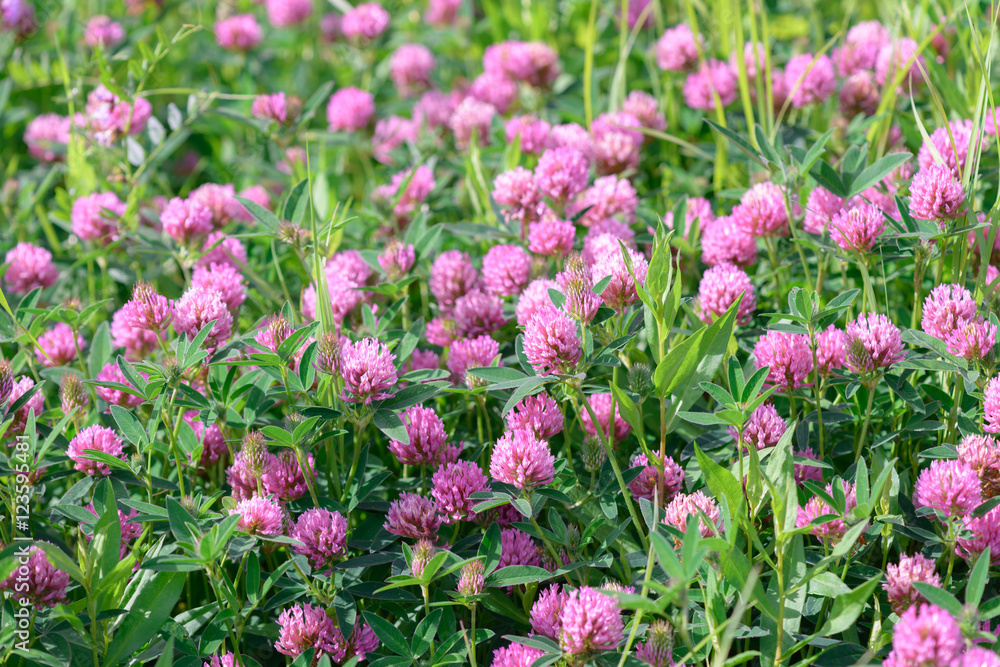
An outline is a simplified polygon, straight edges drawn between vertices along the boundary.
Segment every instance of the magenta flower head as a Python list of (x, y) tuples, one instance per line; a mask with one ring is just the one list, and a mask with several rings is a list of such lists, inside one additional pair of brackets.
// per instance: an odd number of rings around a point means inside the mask
[(465, 98), (455, 109), (448, 120), (448, 125), (454, 134), (456, 145), (459, 149), (467, 148), (474, 137), (479, 145), (488, 145), (490, 141), (490, 125), (498, 110), (493, 104), (480, 100), (470, 96)]
[(586, 227), (592, 227), (609, 218), (617, 218), (627, 223), (632, 223), (635, 219), (635, 212), (638, 205), (638, 198), (636, 190), (627, 179), (610, 175), (597, 178), (591, 186), (567, 206), (567, 213), (574, 216), (579, 214), (578, 223)]
[(981, 517), (963, 517), (962, 522), (963, 534), (972, 533), (966, 537), (959, 537), (956, 552), (970, 562), (979, 556), (988, 546), (991, 550), (991, 564), (997, 566), (1000, 562), (1000, 540), (1000, 508), (994, 508)]
[(424, 15), (424, 19), (429, 25), (442, 27), (456, 23), (463, 0), (431, 0), (428, 4), (428, 8)]
[(137, 97), (133, 104), (123, 101), (101, 84), (88, 95), (86, 107), (86, 123), (90, 136), (100, 145), (109, 145), (127, 134), (136, 134), (142, 131), (151, 115), (152, 107), (149, 101), (141, 97)]
[(944, 341), (962, 324), (974, 319), (977, 311), (977, 305), (969, 290), (958, 284), (942, 284), (934, 288), (924, 300), (921, 322), (921, 327), (925, 333)]
[[(587, 400), (597, 418), (601, 433), (606, 437), (609, 433), (610, 414), (612, 399), (612, 395), (608, 393), (598, 393), (588, 396)], [(631, 432), (631, 426), (621, 417), (620, 406), (615, 402), (614, 427), (611, 441), (615, 443), (623, 441)], [(590, 435), (597, 435), (597, 431), (589, 412), (584, 409), (581, 414), (583, 428)]]
[(301, 466), (293, 451), (286, 449), (270, 459), (271, 463), (260, 476), (265, 493), (273, 496), (277, 499), (284, 502), (295, 500), (303, 496), (308, 490), (307, 482), (303, 472), (303, 465), (312, 480), (316, 477), (314, 456), (309, 454)]
[(126, 205), (113, 193), (97, 193), (79, 198), (74, 202), (71, 215), (73, 233), (83, 240), (110, 242), (116, 237), (118, 228), (126, 210)]
[[(762, 449), (776, 445), (787, 429), (787, 422), (781, 417), (772, 403), (764, 403), (754, 410), (750, 418), (744, 426), (743, 437), (743, 445), (753, 445), (758, 449)], [(731, 425), (728, 430), (734, 440), (738, 440), (738, 431)]]
[(375, 112), (374, 100), (371, 93), (353, 87), (349, 87), (338, 90), (331, 96), (327, 108), (328, 129), (332, 132), (344, 131), (353, 132), (364, 129), (369, 123)]
[(737, 315), (737, 324), (747, 325), (756, 309), (756, 297), (753, 284), (746, 272), (731, 263), (723, 263), (708, 269), (704, 274), (699, 285), (698, 302), (700, 306), (700, 317), (705, 323), (710, 324), (723, 315), (742, 293), (742, 298)]
[[(845, 515), (835, 519), (814, 525), (813, 521), (821, 517), (839, 514), (824, 500), (818, 496), (811, 497), (805, 505), (800, 507), (796, 520), (796, 527), (811, 527), (810, 533), (826, 542), (836, 542), (845, 535), (847, 528), (846, 516), (850, 514), (857, 505), (856, 486), (841, 479), (840, 483), (845, 495)], [(827, 484), (826, 489), (827, 493), (832, 495), (833, 484)]]
[(574, 224), (568, 220), (564, 220), (553, 217), (547, 217), (540, 221), (529, 223), (528, 242), (528, 247), (531, 252), (544, 256), (555, 257), (564, 257), (572, 251), (575, 240), (576, 229)]
[[(591, 268), (591, 279), (595, 285), (608, 276), (612, 277), (600, 295), (605, 305), (620, 313), (624, 312), (626, 307), (638, 301), (638, 295), (636, 289), (636, 283), (644, 286), (648, 269), (648, 263), (644, 256), (627, 248), (618, 252), (609, 253), (598, 259)], [(624, 255), (627, 251), (630, 260), (627, 264)], [(628, 264), (632, 264), (630, 272)]]
[(264, 4), (267, 11), (269, 20), (274, 27), (290, 27), (303, 22), (313, 14), (314, 9), (311, 0), (264, 0)]
[(570, 592), (560, 614), (561, 629), (560, 646), (564, 652), (576, 655), (587, 655), (595, 652), (612, 650), (617, 647), (623, 637), (624, 627), (620, 611), (614, 598), (590, 587), (584, 587)]
[(479, 501), (470, 498), (471, 494), (489, 490), (489, 480), (476, 463), (465, 461), (458, 461), (440, 466), (432, 478), (432, 493), (437, 511), (442, 515), (445, 523), (451, 524), (459, 521), (476, 519), (476, 514), (472, 509)]
[(503, 303), (498, 296), (488, 294), (477, 288), (470, 291), (456, 300), (453, 316), (460, 334), (466, 336), (477, 336), (489, 334), (503, 327), (507, 321), (504, 315)]
[(75, 359), (78, 351), (85, 348), (86, 342), (80, 333), (74, 336), (72, 328), (67, 323), (59, 322), (50, 330), (38, 337), (37, 341), (38, 345), (35, 351), (36, 358), (41, 365), (48, 367), (55, 367), (67, 365)]
[(255, 48), (262, 42), (261, 28), (253, 14), (237, 14), (216, 23), (215, 32), (217, 44), (228, 51), (246, 52)]
[(488, 293), (499, 296), (510, 296), (518, 294), (529, 283), (531, 271), (531, 257), (521, 246), (513, 245), (498, 245), (490, 248), (483, 259), (482, 270), (483, 282)]
[(331, 570), (334, 562), (346, 553), (347, 522), (339, 512), (318, 508), (314, 508), (305, 511), (299, 518), (289, 536), (303, 544), (292, 546), (296, 553), (306, 556), (313, 568), (324, 571)]
[(344, 400), (368, 405), (375, 401), (391, 397), (395, 394), (394, 387), (397, 380), (397, 374), (394, 364), (395, 356), (384, 343), (373, 338), (366, 338), (356, 342), (344, 345), (342, 349), (341, 372), (344, 383)]
[(972, 647), (963, 655), (961, 663), (961, 667), (1000, 667), (1000, 658), (994, 650), (980, 647)]
[(520, 430), (506, 433), (494, 444), (490, 465), (490, 475), (498, 481), (512, 485), (520, 489), (529, 489), (550, 483), (554, 477), (554, 459), (547, 441), (538, 439), (531, 431)]
[(419, 125), (413, 121), (399, 116), (390, 116), (376, 121), (374, 132), (372, 138), (372, 145), (373, 157), (382, 164), (391, 165), (397, 163), (393, 151), (408, 142), (416, 142)]
[(923, 470), (915, 483), (913, 501), (916, 508), (926, 507), (936, 509), (947, 517), (963, 517), (971, 513), (983, 500), (978, 476), (975, 471), (965, 463), (957, 459), (947, 460), (933, 460), (929, 468)]
[[(684, 473), (679, 464), (672, 458), (667, 458), (664, 463), (662, 472), (647, 457), (644, 453), (639, 452), (632, 458), (630, 468), (643, 467), (642, 473), (628, 484), (629, 489), (636, 498), (642, 498), (652, 501), (656, 493), (661, 506), (664, 506), (677, 495), (683, 487)], [(654, 457), (658, 459), (658, 455), (654, 453)]]
[(437, 461), (440, 450), (444, 445), (447, 437), (443, 422), (433, 409), (419, 406), (413, 406), (405, 410), (402, 415), (409, 442), (405, 443), (396, 440), (392, 440), (389, 445), (389, 449), (397, 458), (400, 462), (406, 465), (428, 465)]
[(852, 372), (858, 375), (870, 374), (880, 369), (902, 361), (905, 355), (902, 345), (900, 330), (885, 315), (870, 313), (861, 313), (856, 320), (847, 325), (846, 332), (848, 343), (848, 353), (846, 359), (846, 366)]
[(261, 326), (254, 335), (254, 340), (261, 348), (276, 354), (282, 342), (294, 332), (287, 318), (283, 315), (279, 314), (265, 319)]
[(391, 15), (377, 2), (361, 3), (344, 15), (341, 25), (342, 32), (347, 39), (362, 44), (366, 44), (385, 32), (389, 26)]
[(534, 174), (528, 169), (518, 166), (513, 169), (502, 172), (496, 176), (493, 182), (494, 188), (492, 194), (493, 198), (502, 208), (504, 215), (508, 221), (517, 221), (521, 223), (523, 231), (523, 224), (539, 219), (544, 208), (542, 204), (542, 194), (538, 187)]
[[(720, 523), (720, 513), (717, 503), (701, 491), (690, 494), (679, 493), (669, 503), (665, 509), (664, 523), (675, 528), (683, 533), (687, 530), (688, 517), (700, 517), (698, 524), (700, 533), (704, 537), (710, 537), (721, 532)], [(706, 523), (706, 517), (712, 524)]]
[(192, 199), (185, 200), (178, 198), (172, 198), (160, 214), (160, 221), (164, 230), (171, 239), (180, 244), (185, 245), (194, 239), (209, 233), (213, 230), (213, 215), (212, 210)]
[[(278, 617), (279, 637), (275, 645), (277, 652), (296, 658), (310, 648), (315, 649), (315, 657), (328, 655), (336, 662), (341, 662), (346, 657), (347, 643), (337, 627), (333, 619), (329, 617), (323, 607), (304, 603), (285, 610)], [(354, 631), (360, 632), (360, 627)]]
[[(401, 229), (405, 225), (416, 208), (421, 205), (433, 190), (436, 184), (432, 169), (424, 165), (420, 165), (415, 170), (409, 169), (399, 172), (394, 175), (390, 184), (377, 187), (373, 194), (376, 200), (380, 200), (388, 204), (395, 201), (392, 212)], [(404, 190), (400, 190), (408, 178), (408, 182)]]
[(948, 351), (953, 354), (971, 361), (984, 361), (992, 352), (997, 338), (997, 327), (981, 316), (977, 316), (970, 320), (961, 322), (948, 336), (945, 341)]
[(878, 21), (867, 21), (858, 23), (849, 29), (845, 39), (844, 46), (835, 49), (834, 54), (840, 76), (847, 77), (856, 72), (864, 70), (874, 71), (879, 52), (883, 46), (891, 43), (892, 37), (888, 29)]
[(499, 354), (499, 343), (487, 335), (482, 335), (475, 338), (465, 338), (455, 341), (450, 349), (447, 367), (452, 375), (452, 382), (456, 384), (464, 383), (471, 388), (480, 387), (484, 381), (467, 374), (467, 369), (490, 366)]
[(755, 237), (749, 232), (732, 216), (725, 216), (716, 219), (709, 227), (703, 230), (701, 241), (702, 251), (702, 261), (709, 266), (713, 266), (724, 263), (731, 263), (744, 268), (754, 263), (757, 257), (757, 250)]
[[(36, 391), (23, 406), (12, 415), (13, 420), (6, 432), (7, 436), (19, 435), (24, 432), (29, 415), (33, 412), (36, 417), (42, 414), (44, 410), (44, 395), (42, 391)], [(34, 380), (28, 376), (23, 376), (14, 382), (9, 394), (9, 405), (16, 401), (31, 390), (35, 385)]]
[(275, 122), (280, 125), (289, 120), (288, 106), (284, 92), (278, 92), (280, 93), (259, 95), (254, 99), (251, 109), (251, 115), (259, 119)]
[(834, 325), (830, 325), (827, 329), (817, 334), (817, 352), (818, 370), (821, 375), (829, 375), (832, 371), (844, 367), (846, 360), (848, 340), (845, 332), (839, 329)]
[(30, 546), (27, 563), (23, 563), (0, 584), (0, 590), (8, 591), (20, 598), (26, 599), (38, 610), (54, 606), (59, 603), (68, 603), (66, 591), (70, 581), (69, 574), (58, 569), (50, 563), (44, 550), (36, 546)]
[(846, 118), (852, 118), (860, 113), (869, 116), (875, 115), (881, 98), (881, 89), (876, 82), (873, 74), (868, 71), (860, 71), (850, 75), (843, 83), (839, 94), (840, 110)]
[(564, 419), (557, 403), (552, 397), (545, 393), (541, 393), (532, 396), (528, 396), (518, 402), (506, 416), (506, 424), (510, 431), (527, 430), (535, 434), (538, 439), (547, 440), (561, 432), (564, 427)]
[(556, 281), (566, 298), (563, 308), (573, 319), (583, 323), (589, 323), (595, 316), (602, 302), (600, 297), (593, 292), (593, 284), (590, 271), (579, 254), (573, 253), (566, 260), (563, 271), (556, 275)]
[(395, 50), (389, 60), (390, 78), (400, 95), (404, 97), (409, 97), (431, 86), (430, 75), (435, 66), (435, 60), (431, 51), (426, 47), (420, 44), (402, 44)]
[(736, 100), (738, 93), (738, 82), (737, 77), (728, 63), (717, 60), (707, 60), (700, 65), (697, 71), (688, 76), (683, 87), (684, 102), (691, 108), (707, 111), (716, 109), (716, 97), (724, 108)]
[(539, 594), (531, 609), (530, 616), (530, 621), (533, 631), (538, 634), (558, 641), (561, 631), (560, 615), (565, 604), (569, 597), (568, 593), (560, 588), (560, 584), (551, 584)]
[(390, 505), (384, 528), (389, 532), (404, 537), (434, 540), (443, 519), (438, 513), (432, 501), (416, 493), (404, 493)]
[(984, 423), (983, 430), (990, 433), (1000, 433), (1000, 375), (989, 380), (984, 391), (984, 405), (983, 409), (984, 415), (983, 419)]
[(86, 450), (90, 449), (99, 451), (124, 460), (124, 445), (112, 429), (97, 425), (93, 425), (82, 430), (71, 440), (67, 448), (67, 456), (75, 462), (74, 468), (89, 475), (111, 475), (111, 468), (105, 463), (91, 460), (84, 458)]
[(104, 15), (96, 15), (89, 20), (84, 30), (84, 42), (92, 48), (100, 47), (106, 49), (110, 49), (124, 41), (125, 34), (121, 24)]
[(622, 109), (624, 113), (630, 114), (639, 120), (642, 127), (662, 132), (668, 126), (664, 114), (660, 111), (656, 98), (646, 92), (637, 90), (630, 93), (623, 102)]
[(516, 139), (520, 141), (520, 148), (523, 154), (539, 154), (549, 146), (549, 136), (551, 128), (550, 124), (533, 116), (514, 116), (507, 121), (505, 127), (505, 135), (508, 143), (512, 143)]
[(924, 80), (923, 72), (927, 71), (923, 56), (918, 54), (919, 46), (914, 40), (907, 38), (900, 38), (881, 47), (877, 55), (876, 65), (875, 69), (877, 82), (883, 87), (891, 86), (903, 72), (898, 89), (899, 94), (908, 95), (911, 88), (916, 89)]
[(936, 221), (942, 226), (961, 215), (965, 201), (965, 194), (961, 185), (947, 166), (935, 164), (918, 172), (910, 185), (910, 212), (913, 217), (924, 220)]
[(948, 612), (932, 604), (923, 604), (910, 607), (900, 617), (894, 628), (892, 649), (883, 664), (887, 667), (904, 667), (929, 665), (953, 667), (959, 667), (966, 644), (960, 625)]
[(813, 368), (813, 360), (807, 336), (776, 331), (769, 331), (760, 338), (754, 348), (754, 359), (756, 368), (769, 367), (767, 382), (781, 391), (788, 391), (805, 386), (805, 380)]
[(867, 203), (841, 211), (835, 215), (829, 226), (831, 240), (844, 250), (862, 253), (870, 251), (885, 228), (885, 220), (881, 209), (874, 204)]
[(581, 152), (573, 148), (563, 147), (550, 149), (543, 153), (534, 172), (537, 184), (542, 193), (557, 202), (564, 202), (583, 191), (587, 185), (589, 170), (589, 161)]
[(930, 136), (930, 140), (923, 143), (917, 154), (917, 163), (920, 170), (928, 169), (933, 165), (942, 161), (951, 171), (956, 180), (961, 181), (969, 153), (973, 143), (974, 126), (971, 120), (956, 120), (948, 123), (946, 127), (937, 128)]
[(811, 104), (822, 103), (832, 95), (836, 90), (837, 83), (832, 60), (826, 55), (799, 54), (790, 59), (785, 68), (785, 82), (790, 94), (792, 106), (796, 108), (802, 108)]
[(123, 309), (125, 313), (125, 322), (131, 327), (157, 333), (163, 332), (169, 325), (173, 318), (173, 309), (169, 300), (156, 292), (154, 287), (149, 282), (141, 281), (134, 285), (131, 299)]
[(42, 162), (49, 163), (61, 161), (65, 158), (65, 151), (70, 139), (71, 118), (55, 114), (41, 114), (29, 121), (23, 137), (25, 143), (28, 147), (29, 154)]
[(211, 322), (215, 322), (205, 341), (205, 347), (210, 348), (217, 347), (230, 337), (232, 332), (233, 316), (223, 300), (221, 293), (214, 289), (194, 287), (184, 293), (180, 299), (174, 303), (174, 328), (177, 333), (185, 335), (192, 341), (200, 330)]
[(397, 240), (390, 240), (378, 257), (379, 264), (390, 281), (394, 282), (399, 280), (409, 272), (415, 261), (415, 252), (413, 244), (404, 244)]
[(562, 290), (556, 281), (545, 278), (541, 278), (532, 281), (519, 296), (515, 309), (517, 323), (522, 326), (526, 326), (539, 310), (554, 306), (549, 289), (562, 294)]
[(272, 499), (258, 496), (253, 497), (240, 501), (234, 509), (230, 510), (230, 514), (239, 514), (241, 518), (237, 525), (238, 529), (249, 534), (270, 536), (284, 534), (285, 511), (278, 502)]
[(59, 271), (52, 262), (52, 253), (45, 249), (29, 243), (19, 243), (8, 251), (3, 261), (7, 264), (7, 271), (3, 275), (3, 280), (12, 291), (25, 294), (38, 287), (51, 287), (59, 277)]
[(516, 643), (511, 643), (506, 646), (500, 647), (494, 650), (491, 667), (530, 667), (537, 660), (545, 655), (543, 650)]
[(698, 42), (703, 41), (700, 35), (696, 37), (687, 24), (680, 24), (667, 29), (656, 43), (655, 50), (657, 64), (662, 70), (677, 72), (688, 70), (696, 65), (698, 61)]
[(1000, 445), (994, 437), (980, 435), (968, 435), (961, 440), (957, 447), (958, 459), (974, 470), (983, 483), (994, 483), (1000, 475)]
[(641, 148), (643, 144), (644, 136), (639, 130), (642, 126), (638, 118), (626, 112), (605, 113), (595, 119), (591, 126), (593, 155), (597, 173), (603, 175), (617, 174), (627, 170), (638, 168)]
[(743, 195), (738, 206), (733, 209), (733, 219), (749, 233), (758, 237), (784, 236), (788, 235), (788, 214), (785, 206), (784, 195), (780, 187), (770, 182), (764, 182), (754, 186)]
[(887, 593), (893, 611), (900, 615), (907, 609), (925, 598), (913, 587), (913, 583), (923, 583), (937, 587), (941, 587), (941, 579), (935, 571), (935, 562), (918, 553), (912, 556), (903, 555), (898, 564), (889, 564), (886, 568), (886, 580), (882, 586)]
[(239, 313), (239, 308), (246, 299), (246, 290), (243, 276), (241, 272), (229, 264), (216, 264), (209, 267), (202, 267), (196, 268), (192, 275), (191, 282), (192, 288), (201, 288), (217, 291), (228, 309), (235, 316)]
[(467, 254), (457, 250), (450, 250), (442, 253), (433, 262), (428, 285), (442, 313), (447, 314), (454, 308), (455, 301), (475, 287), (479, 281), (479, 277)]
[(524, 341), (524, 352), (535, 371), (544, 376), (557, 373), (562, 374), (572, 373), (581, 357), (583, 344), (579, 334), (577, 324), (564, 313), (550, 305), (538, 311), (525, 328)]
[[(519, 88), (517, 83), (505, 75), (486, 72), (475, 78), (467, 93), (470, 98), (493, 107), (495, 113), (505, 114), (513, 103), (517, 100)], [(476, 112), (465, 121), (472, 121), (476, 116), (480, 116), (480, 120), (485, 122), (487, 111), (486, 107), (474, 107), (470, 106), (467, 110)], [(487, 144), (491, 141), (487, 138), (483, 143)], [(488, 126), (484, 126), (480, 129), (488, 129)]]

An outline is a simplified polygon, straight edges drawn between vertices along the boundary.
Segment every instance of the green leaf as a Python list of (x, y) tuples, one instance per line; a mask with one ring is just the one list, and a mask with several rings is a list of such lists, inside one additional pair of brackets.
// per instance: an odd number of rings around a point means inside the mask
[(852, 627), (860, 616), (883, 576), (879, 573), (871, 579), (845, 595), (835, 598), (828, 617), (819, 632), (820, 636), (828, 637), (842, 632)]
[(258, 204), (244, 197), (236, 196), (235, 199), (243, 205), (255, 220), (267, 228), (273, 235), (277, 236), (281, 223), (279, 219), (270, 211)]
[(141, 451), (144, 449), (146, 441), (146, 435), (138, 419), (128, 410), (117, 405), (110, 406), (112, 415), (122, 434)]
[(698, 465), (705, 477), (706, 483), (715, 496), (724, 496), (732, 510), (739, 508), (744, 501), (743, 491), (740, 483), (730, 471), (715, 462), (705, 454), (697, 444), (692, 443), (695, 449)]
[(913, 585), (919, 593), (931, 603), (944, 609), (957, 618), (961, 617), (963, 609), (962, 603), (953, 595), (944, 589), (921, 582), (914, 582)]
[(364, 612), (363, 615), (366, 621), (375, 633), (385, 648), (397, 655), (412, 658), (409, 647), (402, 633), (394, 625), (370, 612)]
[(991, 553), (991, 549), (988, 545), (985, 550), (980, 554), (969, 576), (965, 591), (966, 604), (972, 608), (978, 608), (984, 592), (987, 581), (989, 577), (989, 570)]
[(762, 166), (766, 166), (766, 162), (750, 143), (749, 143), (738, 134), (729, 129), (718, 124), (706, 118), (705, 122), (713, 128), (717, 132), (727, 138), (749, 157)]
[(428, 650), (437, 632), (443, 613), (443, 609), (439, 608), (434, 610), (423, 619), (418, 624), (415, 630), (411, 646), (411, 654), (415, 657), (420, 657)]
[(183, 589), (187, 574), (176, 572), (159, 572), (146, 576), (124, 608), (128, 611), (120, 625), (109, 632), (112, 639), (101, 665), (105, 667), (111, 667), (129, 658), (142, 646), (155, 636), (161, 625), (169, 617)]
[(492, 572), (499, 565), (502, 551), (502, 546), (501, 531), (498, 523), (493, 523), (484, 535), (478, 553), (479, 556), (484, 557), (484, 572)]
[(739, 305), (743, 298), (742, 294), (733, 303), (724, 315), (710, 326), (702, 327), (679, 345), (673, 348), (658, 364), (654, 373), (654, 384), (657, 397), (663, 398), (676, 393), (680, 397), (684, 397), (690, 388), (698, 386), (702, 381), (713, 377), (728, 346)]
[(641, 431), (640, 415), (639, 410), (634, 402), (624, 390), (613, 382), (609, 382), (610, 388), (621, 415), (628, 424), (637, 432)]
[(373, 416), (373, 422), (378, 429), (391, 439), (396, 440), (405, 444), (409, 442), (408, 435), (405, 426), (402, 421), (396, 413), (390, 410), (378, 409)]
[(895, 169), (908, 161), (913, 156), (906, 152), (895, 152), (885, 156), (859, 173), (851, 182), (848, 197), (854, 196), (876, 184)]
[(525, 565), (513, 565), (499, 569), (487, 576), (486, 581), (486, 586), (496, 588), (543, 581), (551, 577), (551, 573), (543, 568)]

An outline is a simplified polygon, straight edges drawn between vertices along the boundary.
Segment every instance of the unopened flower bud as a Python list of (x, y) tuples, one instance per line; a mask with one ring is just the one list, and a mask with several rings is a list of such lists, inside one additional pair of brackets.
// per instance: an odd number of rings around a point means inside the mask
[[(78, 409), (82, 414), (83, 409), (89, 404), (89, 398), (84, 384), (80, 377), (74, 373), (68, 372), (63, 375), (60, 385), (59, 394), (63, 413), (69, 415), (74, 409)], [(83, 417), (78, 412), (77, 418)]]
[(242, 441), (241, 450), (243, 459), (249, 469), (258, 480), (263, 475), (266, 462), (267, 446), (266, 441), (262, 433), (258, 431), (249, 431), (245, 435)]
[(629, 369), (628, 378), (629, 386), (632, 392), (644, 398), (650, 395), (653, 389), (652, 372), (650, 366), (644, 363), (636, 363)]
[(582, 445), (582, 456), (585, 468), (589, 472), (596, 472), (602, 467), (606, 457), (606, 453), (602, 444), (596, 436), (589, 435), (584, 438)]
[(6, 402), (12, 393), (14, 384), (12, 370), (8, 361), (4, 359), (0, 359), (0, 405)]
[(484, 565), (482, 561), (478, 560), (467, 563), (462, 569), (458, 583), (458, 590), (461, 595), (469, 597), (481, 594), (485, 586)]
[(425, 567), (429, 562), (435, 551), (433, 544), (428, 539), (420, 539), (414, 548), (411, 566), (411, 570), (414, 576), (418, 578), (422, 578)]
[(334, 375), (339, 374), (341, 355), (341, 347), (340, 338), (335, 332), (327, 332), (321, 336), (317, 346), (317, 355), (316, 366), (319, 371), (329, 375)]

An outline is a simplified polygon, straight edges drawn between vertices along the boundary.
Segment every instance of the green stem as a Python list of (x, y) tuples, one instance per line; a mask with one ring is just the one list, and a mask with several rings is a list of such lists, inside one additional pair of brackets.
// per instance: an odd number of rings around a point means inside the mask
[[(581, 388), (573, 386), (579, 400), (587, 411), (596, 429), (599, 438), (603, 446), (616, 478), (644, 550), (649, 548), (649, 544), (631, 497), (631, 495), (623, 478), (613, 447), (605, 433), (600, 429), (598, 420)], [(613, 430), (613, 412), (609, 422), (609, 430)], [(577, 410), (579, 413), (579, 405), (576, 405)]]
[(868, 397), (865, 416), (860, 436), (856, 444), (855, 458), (855, 462), (859, 461), (863, 449), (870, 421), (871, 412), (875, 393), (875, 383), (872, 383), (872, 386), (868, 388)]

